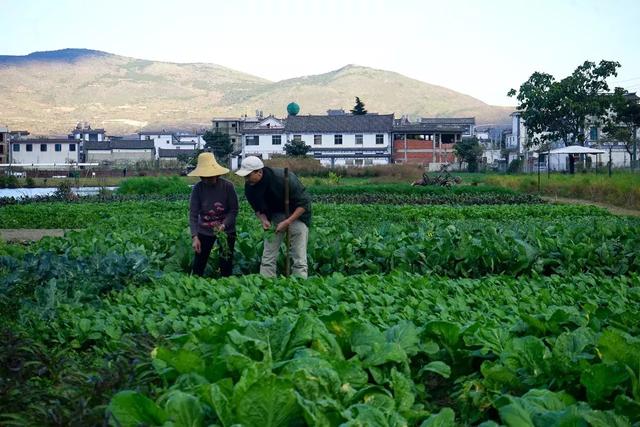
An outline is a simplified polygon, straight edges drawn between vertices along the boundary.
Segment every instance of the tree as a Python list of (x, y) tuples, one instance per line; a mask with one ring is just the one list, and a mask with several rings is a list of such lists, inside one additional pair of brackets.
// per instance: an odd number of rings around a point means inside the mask
[(640, 126), (640, 105), (637, 97), (627, 92), (621, 88), (616, 88), (611, 100), (611, 113), (605, 121), (603, 129), (606, 135), (605, 140), (622, 142), (625, 146), (629, 154), (633, 156), (632, 160), (637, 160), (634, 153), (634, 149), (636, 149), (637, 139), (637, 130)]
[(176, 157), (176, 160), (181, 163), (187, 164), (187, 165), (191, 163), (192, 162), (194, 158), (196, 158), (199, 153), (192, 154), (188, 153), (178, 153)]
[(355, 102), (356, 102), (354, 107), (350, 112), (354, 115), (366, 115), (368, 111), (364, 108), (365, 104), (361, 101), (359, 97), (355, 97)]
[(617, 76), (617, 70), (620, 66), (619, 62), (602, 60), (599, 64), (587, 61), (575, 69), (571, 75), (559, 81), (549, 74), (537, 72), (533, 73), (528, 80), (521, 85), (519, 91), (511, 89), (507, 95), (516, 97), (519, 103), (517, 107), (521, 112), (522, 119), (526, 122), (529, 139), (525, 146), (530, 147), (541, 142), (561, 140), (567, 145), (577, 144), (584, 145), (585, 129), (590, 119), (596, 123), (605, 119), (612, 101), (606, 79), (612, 76)]
[(284, 149), (287, 156), (296, 157), (305, 157), (311, 148), (302, 141), (303, 140), (295, 139), (284, 144)]
[(468, 172), (476, 172), (478, 169), (478, 164), (483, 152), (483, 149), (476, 137), (464, 138), (453, 146), (454, 150), (460, 162), (466, 162)]
[(229, 155), (235, 150), (228, 134), (222, 132), (207, 130), (203, 136), (205, 143), (204, 148), (211, 151), (214, 155), (219, 163), (229, 166)]

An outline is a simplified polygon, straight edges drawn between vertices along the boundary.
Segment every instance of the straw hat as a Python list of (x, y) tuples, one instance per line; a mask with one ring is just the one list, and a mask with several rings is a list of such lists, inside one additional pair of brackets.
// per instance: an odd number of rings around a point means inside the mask
[(210, 177), (223, 175), (229, 172), (229, 169), (226, 168), (219, 165), (214, 156), (213, 153), (208, 152), (204, 152), (199, 154), (196, 168), (187, 175), (189, 176)]

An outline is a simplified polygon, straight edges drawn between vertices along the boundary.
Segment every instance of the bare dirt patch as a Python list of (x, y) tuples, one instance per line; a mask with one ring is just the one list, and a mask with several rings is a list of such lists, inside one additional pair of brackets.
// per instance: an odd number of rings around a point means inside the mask
[(27, 242), (39, 240), (46, 236), (57, 237), (62, 237), (67, 230), (63, 229), (0, 229), (0, 239), (10, 242)]

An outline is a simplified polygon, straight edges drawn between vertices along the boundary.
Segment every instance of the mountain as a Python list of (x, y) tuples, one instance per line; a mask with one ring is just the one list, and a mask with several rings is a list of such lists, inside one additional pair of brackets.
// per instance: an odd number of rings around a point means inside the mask
[(409, 78), (397, 73), (352, 65), (327, 73), (273, 82), (217, 65), (200, 63), (180, 64), (145, 60), (120, 56), (100, 51), (83, 49), (64, 49), (59, 51), (37, 52), (22, 56), (0, 56), (0, 123), (16, 130), (28, 130), (33, 134), (48, 135), (65, 134), (81, 121), (89, 122), (94, 128), (105, 128), (109, 134), (131, 133), (142, 129), (173, 128), (196, 129), (210, 126), (212, 117), (251, 115), (257, 110), (280, 117), (284, 116), (287, 104), (293, 100), (301, 106), (301, 114), (324, 114), (327, 109), (351, 109), (356, 95), (361, 98), (370, 112), (404, 114), (420, 116), (475, 116), (477, 123), (506, 123), (512, 108), (492, 106), (464, 94)]

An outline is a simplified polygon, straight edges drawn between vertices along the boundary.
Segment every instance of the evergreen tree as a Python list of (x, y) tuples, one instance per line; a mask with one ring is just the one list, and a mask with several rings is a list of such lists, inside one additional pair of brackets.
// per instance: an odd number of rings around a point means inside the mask
[(310, 147), (300, 140), (294, 139), (293, 141), (289, 141), (283, 146), (287, 156), (296, 157), (302, 157), (306, 156), (310, 148)]
[(363, 115), (367, 114), (367, 110), (364, 108), (365, 104), (361, 101), (359, 97), (355, 98), (356, 103), (353, 109), (349, 111), (354, 115)]
[(460, 162), (467, 162), (467, 170), (470, 172), (476, 172), (478, 169), (478, 164), (483, 152), (482, 147), (476, 137), (465, 138), (454, 145), (454, 150)]
[(220, 164), (229, 165), (229, 160), (230, 154), (235, 150), (228, 134), (216, 131), (207, 130), (203, 136), (205, 143), (204, 149), (212, 152)]

